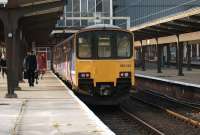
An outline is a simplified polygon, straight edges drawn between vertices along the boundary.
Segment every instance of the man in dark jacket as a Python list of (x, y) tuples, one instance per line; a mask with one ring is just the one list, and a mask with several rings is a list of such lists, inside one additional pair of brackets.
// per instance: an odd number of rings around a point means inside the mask
[(2, 55), (0, 62), (1, 67), (2, 71), (2, 76), (4, 79), (4, 75), (6, 74), (6, 67), (7, 69), (6, 64), (6, 59), (4, 55)]
[(34, 86), (35, 72), (37, 68), (37, 62), (36, 55), (35, 57), (33, 50), (30, 55), (27, 56), (26, 61), (26, 70), (28, 74), (28, 80), (30, 88), (32, 86)]

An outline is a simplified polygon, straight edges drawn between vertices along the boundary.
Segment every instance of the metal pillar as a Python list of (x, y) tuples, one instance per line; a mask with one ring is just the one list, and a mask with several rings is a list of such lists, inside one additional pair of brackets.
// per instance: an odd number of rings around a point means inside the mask
[(158, 39), (156, 39), (157, 53), (157, 73), (162, 73), (161, 68), (161, 63), (162, 57), (161, 59), (162, 55), (162, 46), (158, 44)]
[(176, 61), (175, 64), (177, 70), (178, 68), (178, 47), (177, 46), (179, 45), (176, 45)]
[(55, 69), (53, 67), (53, 66), (54, 58), (53, 60), (54, 56), (54, 51), (52, 46), (51, 48), (51, 70)]
[(170, 45), (171, 44), (167, 45), (167, 66), (170, 67), (171, 56)]
[(15, 83), (15, 90), (19, 90), (20, 89), (19, 86), (19, 73), (20, 69), (19, 71), (21, 65), (20, 60), (20, 48), (21, 50), (20, 45), (20, 31), (17, 27), (15, 34), (15, 41), (13, 41), (17, 44), (14, 46), (15, 54), (14, 52), (15, 57), (15, 61), (11, 61), (14, 62), (15, 68), (16, 76), (15, 80), (16, 78)]
[(198, 47), (199, 53), (199, 57), (198, 55), (200, 61), (200, 43)]
[(23, 62), (25, 55), (25, 47), (22, 40), (22, 33), (20, 30), (20, 36), (19, 49), (20, 47), (19, 52), (19, 70), (18, 74), (19, 82), (22, 82), (23, 80)]
[(183, 71), (183, 42), (180, 43), (179, 36), (178, 34), (177, 36), (177, 46), (178, 60), (177, 58), (178, 62), (178, 76), (184, 76)]
[(142, 41), (141, 43), (142, 53), (142, 71), (145, 71), (146, 70), (145, 61), (145, 57), (146, 47), (142, 45)]
[(138, 62), (140, 63), (138, 63), (141, 67), (142, 63), (142, 48), (139, 48), (138, 51)]
[(16, 35), (18, 24), (18, 19), (14, 13), (7, 13), (7, 15), (5, 19), (4, 20), (5, 39), (6, 44), (6, 48), (7, 54), (6, 53), (7, 59), (7, 77), (8, 93), (6, 95), (7, 98), (17, 98), (17, 96), (14, 91), (16, 87), (16, 82), (18, 82), (17, 77), (16, 60), (17, 57), (16, 53), (18, 45), (17, 44), (17, 39)]
[(192, 70), (191, 65), (191, 46), (187, 41), (187, 70), (190, 71)]
[[(110, 17), (113, 17), (113, 0), (110, 0)], [(114, 20), (110, 19), (110, 24), (113, 25), (113, 21)]]

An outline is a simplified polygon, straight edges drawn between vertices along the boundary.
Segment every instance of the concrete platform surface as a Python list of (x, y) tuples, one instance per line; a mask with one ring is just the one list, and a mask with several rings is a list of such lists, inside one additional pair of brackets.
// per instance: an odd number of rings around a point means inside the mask
[(176, 82), (174, 81), (184, 84), (184, 83), (187, 84), (191, 84), (195, 86), (199, 86), (200, 84), (200, 69), (192, 69), (192, 71), (188, 71), (184, 68), (183, 70), (184, 76), (178, 76), (178, 72), (177, 69), (173, 68), (164, 68), (162, 69), (162, 73), (157, 73), (157, 69), (153, 68), (155, 69), (150, 68), (152, 69), (148, 69), (145, 71), (141, 71), (141, 69), (136, 69), (136, 74), (152, 77), (154, 77), (162, 79), (169, 80), (173, 82), (173, 81)]
[(29, 87), (27, 83), (20, 84), (22, 90), (16, 92), (19, 98), (15, 99), (6, 99), (4, 98), (6, 91), (6, 80), (1, 78), (0, 79), (0, 126), (0, 135), (9, 135), (7, 134), (16, 135), (110, 135), (114, 134), (111, 130), (100, 121), (76, 96), (57, 78), (50, 72), (47, 72), (43, 80), (39, 80), (39, 84), (34, 87)]

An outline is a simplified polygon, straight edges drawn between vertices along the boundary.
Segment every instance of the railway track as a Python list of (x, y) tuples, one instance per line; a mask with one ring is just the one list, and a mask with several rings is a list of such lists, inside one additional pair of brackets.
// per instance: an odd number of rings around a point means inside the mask
[(123, 103), (118, 107), (108, 106), (88, 106), (110, 129), (118, 135), (157, 135), (181, 135), (185, 134), (190, 135), (198, 135), (200, 132), (200, 125), (198, 121), (198, 117), (194, 119), (195, 114), (200, 113), (200, 108), (187, 104), (183, 103), (179, 103), (172, 100), (166, 102), (166, 98), (157, 95), (156, 97), (153, 93), (144, 94), (139, 93), (134, 93), (130, 100), (128, 100)]
[[(147, 95), (135, 93), (135, 95), (121, 104), (120, 107), (100, 107), (96, 106), (94, 107), (90, 107), (103, 122), (114, 132), (118, 135), (147, 135), (151, 134), (166, 135), (181, 135), (185, 134), (190, 135), (197, 135), (200, 133), (200, 129), (197, 122), (190, 117), (187, 116), (191, 114), (187, 112), (195, 112), (197, 113), (200, 108), (186, 104), (176, 102), (172, 100), (167, 101), (164, 97), (156, 97), (151, 94), (147, 94)], [(174, 108), (174, 110), (171, 109)]]
[(106, 107), (104, 106), (98, 107), (94, 106), (96, 107), (90, 107), (99, 118), (114, 132), (118, 135), (163, 135), (165, 134), (152, 126), (141, 119), (133, 114), (132, 114), (126, 110), (122, 107)]
[(130, 113), (138, 117), (148, 123), (153, 127), (157, 129), (163, 133), (167, 135), (181, 135), (185, 134), (190, 135), (198, 135), (200, 132), (200, 128), (195, 128), (195, 127), (183, 122), (178, 119), (174, 119), (174, 117), (169, 116), (166, 112), (157, 107), (150, 105), (152, 104), (142, 102), (142, 101), (136, 99), (132, 99), (124, 102), (122, 106)]
[(164, 96), (153, 93), (149, 91), (142, 91), (138, 93), (133, 95), (132, 98), (139, 100), (145, 103), (147, 103), (151, 105), (160, 109), (161, 109), (166, 112), (172, 116), (184, 121), (192, 125), (200, 128), (200, 107), (195, 106), (187, 103), (182, 102), (169, 98), (168, 98)]

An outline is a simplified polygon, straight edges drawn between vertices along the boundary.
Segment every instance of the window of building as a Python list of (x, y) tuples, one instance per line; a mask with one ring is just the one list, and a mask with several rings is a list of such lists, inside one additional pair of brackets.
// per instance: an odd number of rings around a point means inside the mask
[(89, 16), (93, 16), (95, 14), (93, 14), (95, 11), (95, 6), (94, 8), (95, 4), (95, 0), (88, 0), (88, 4)]
[(103, 10), (103, 4), (102, 0), (96, 0), (96, 12), (102, 12)]

